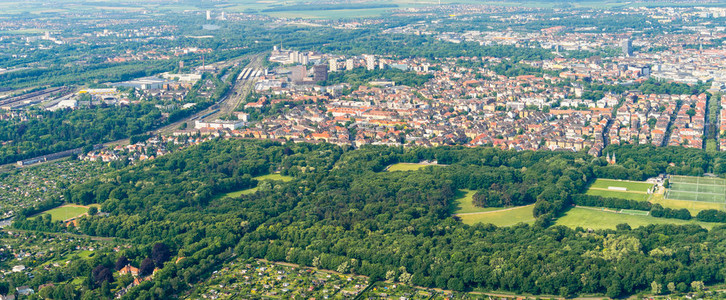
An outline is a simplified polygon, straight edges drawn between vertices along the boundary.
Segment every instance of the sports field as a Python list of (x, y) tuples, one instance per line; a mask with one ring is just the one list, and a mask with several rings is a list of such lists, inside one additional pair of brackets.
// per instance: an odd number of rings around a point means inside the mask
[(650, 198), (650, 194), (648, 194), (648, 190), (652, 188), (654, 184), (644, 182), (606, 179), (597, 179), (589, 188), (585, 194), (606, 197), (640, 201), (646, 201)]
[(704, 177), (680, 176), (670, 176), (669, 180), (670, 184), (668, 191), (666, 191), (665, 198), (670, 199), (692, 201), (718, 203), (726, 203), (726, 180), (720, 178)]
[(508, 226), (515, 225), (519, 223), (532, 223), (536, 220), (533, 215), (534, 204), (525, 206), (503, 209), (485, 212), (467, 213), (457, 214), (456, 216), (460, 218), (463, 223), (471, 225), (477, 223), (490, 223), (499, 226)]
[(609, 189), (610, 187), (621, 188), (625, 188), (629, 192), (633, 191), (638, 192), (646, 192), (655, 185), (650, 183), (645, 182), (631, 181), (618, 180), (606, 179), (598, 179), (589, 187), (592, 189)]
[(621, 213), (617, 213), (613, 211), (603, 210), (600, 208), (591, 208), (577, 207), (571, 209), (563, 216), (557, 219), (556, 225), (563, 225), (572, 228), (578, 227), (596, 229), (615, 229), (618, 224), (626, 223), (633, 228), (654, 224), (674, 224), (678, 225), (691, 224), (697, 224), (705, 228), (710, 229), (718, 223), (713, 223), (699, 222), (691, 220), (688, 221), (676, 219), (656, 218), (651, 216), (643, 215), (648, 212), (628, 211), (630, 213), (638, 212), (639, 215)]

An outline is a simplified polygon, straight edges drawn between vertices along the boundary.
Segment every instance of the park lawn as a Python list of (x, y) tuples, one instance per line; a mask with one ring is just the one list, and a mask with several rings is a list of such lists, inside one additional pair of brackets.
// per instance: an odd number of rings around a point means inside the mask
[(649, 188), (653, 187), (654, 184), (643, 182), (631, 181), (627, 181), (607, 179), (596, 179), (596, 181), (589, 187), (592, 188), (608, 189), (608, 187), (620, 187), (627, 188), (627, 191), (647, 192)]
[[(255, 193), (259, 189), (256, 187), (245, 189), (222, 194), (217, 196), (216, 195), (215, 199), (232, 198), (236, 198), (242, 195), (246, 195)], [(282, 175), (278, 173), (269, 174), (255, 177), (253, 179), (260, 181), (268, 180), (275, 181), (279, 181), (288, 182), (294, 179), (293, 177)]]
[(651, 203), (655, 204), (659, 204), (664, 207), (669, 208), (676, 209), (680, 209), (684, 208), (689, 210), (694, 217), (699, 211), (710, 209), (722, 210), (726, 210), (726, 206), (722, 203), (708, 202), (702, 202), (683, 200), (670, 199), (666, 199), (662, 194), (654, 194), (650, 201)]
[(50, 215), (53, 221), (64, 221), (73, 218), (77, 217), (88, 212), (89, 207), (80, 206), (74, 205), (66, 205), (57, 207), (47, 211), (37, 214), (39, 215), (43, 215), (47, 214)]
[(293, 180), (293, 177), (282, 175), (278, 173), (272, 173), (274, 174), (270, 174), (254, 177), (253, 179), (260, 181), (266, 180), (279, 181), (288, 182)]
[(588, 195), (593, 195), (605, 197), (617, 198), (630, 200), (643, 201), (647, 201), (650, 195), (643, 193), (636, 193), (624, 192), (608, 190), (602, 190), (590, 189), (585, 193)]
[(477, 213), (455, 215), (460, 218), (463, 223), (470, 225), (478, 223), (490, 223), (499, 226), (509, 226), (521, 223), (532, 223), (536, 220), (533, 215), (533, 211), (534, 205), (529, 205), (520, 207)]
[(452, 210), (455, 214), (466, 213), (481, 212), (485, 212), (499, 210), (504, 209), (500, 207), (478, 207), (473, 204), (473, 195), (477, 192), (472, 190), (462, 189), (456, 191), (455, 198), (452, 204)]
[(594, 209), (577, 207), (571, 209), (563, 216), (557, 219), (556, 225), (563, 225), (572, 228), (578, 227), (596, 229), (615, 229), (618, 224), (626, 223), (633, 228), (654, 224), (674, 224), (678, 225), (691, 224), (697, 224), (705, 228), (710, 229), (718, 223), (709, 223), (690, 220), (689, 221), (676, 219), (657, 218), (650, 216), (640, 216), (621, 214)]

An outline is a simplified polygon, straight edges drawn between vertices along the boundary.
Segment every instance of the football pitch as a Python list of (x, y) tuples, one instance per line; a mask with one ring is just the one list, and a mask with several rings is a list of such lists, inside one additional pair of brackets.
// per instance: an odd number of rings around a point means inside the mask
[(719, 178), (702, 177), (680, 176), (670, 176), (670, 186), (665, 195), (665, 199), (672, 199), (693, 201), (719, 203), (726, 203), (726, 180)]

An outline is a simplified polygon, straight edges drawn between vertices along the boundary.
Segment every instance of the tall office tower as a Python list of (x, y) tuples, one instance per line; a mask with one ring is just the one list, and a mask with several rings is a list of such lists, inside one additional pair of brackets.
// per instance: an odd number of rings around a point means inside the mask
[(323, 64), (318, 64), (320, 65), (315, 65), (313, 68), (313, 75), (314, 81), (318, 82), (319, 81), (326, 81), (328, 78), (328, 66)]
[(383, 59), (379, 59), (379, 69), (383, 70), (384, 69), (386, 68), (386, 63)]
[(633, 55), (632, 40), (628, 38), (628, 39), (622, 41), (621, 43), (623, 54), (624, 55), (629, 57)]
[(294, 51), (290, 53), (290, 59), (292, 62), (293, 63), (298, 63), (299, 61), (299, 55), (300, 55), (299, 51)]
[(350, 58), (346, 60), (346, 70), (353, 70), (354, 68), (354, 60), (351, 58)]
[(211, 12), (212, 11), (208, 10), (206, 12), (206, 20), (211, 20)]
[(329, 70), (332, 72), (334, 72), (338, 71), (337, 60), (336, 58), (330, 58), (328, 62), (329, 66)]
[(366, 65), (367, 70), (374, 70), (375, 68), (375, 56), (373, 55), (365, 55)]
[(307, 54), (308, 53), (301, 53), (300, 56), (299, 62), (304, 65), (307, 65), (309, 62), (309, 58)]
[(292, 67), (292, 78), (293, 82), (297, 83), (302, 82), (307, 72), (305, 66), (299, 65)]

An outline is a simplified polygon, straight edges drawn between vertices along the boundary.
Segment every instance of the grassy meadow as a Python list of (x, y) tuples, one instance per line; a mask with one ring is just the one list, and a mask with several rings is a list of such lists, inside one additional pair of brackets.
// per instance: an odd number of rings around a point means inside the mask
[(585, 194), (606, 197), (617, 198), (630, 200), (643, 201), (647, 201), (650, 195), (644, 193), (628, 192), (615, 191), (611, 190), (589, 189)]
[[(50, 215), (53, 221), (63, 221), (77, 217), (82, 215), (88, 212), (90, 206), (86, 206), (74, 205), (70, 204), (54, 208), (38, 214), (35, 216), (46, 215)], [(99, 205), (90, 205), (93, 206), (99, 207)]]
[(519, 223), (534, 223), (535, 219), (533, 213), (534, 205), (529, 205), (520, 207), (508, 208), (485, 212), (459, 214), (455, 215), (460, 218), (463, 223), (471, 225), (478, 223), (490, 223), (499, 226), (508, 226), (515, 225)]
[(686, 220), (658, 218), (647, 216), (620, 214), (601, 210), (597, 208), (591, 208), (577, 207), (571, 209), (562, 216), (556, 220), (556, 225), (563, 225), (572, 228), (578, 227), (596, 229), (615, 229), (618, 224), (626, 223), (633, 228), (655, 224), (674, 224), (678, 225), (691, 224), (696, 224), (709, 229), (716, 225), (716, 223), (697, 222), (692, 220), (686, 221)]

